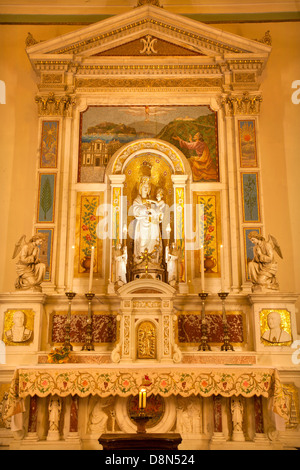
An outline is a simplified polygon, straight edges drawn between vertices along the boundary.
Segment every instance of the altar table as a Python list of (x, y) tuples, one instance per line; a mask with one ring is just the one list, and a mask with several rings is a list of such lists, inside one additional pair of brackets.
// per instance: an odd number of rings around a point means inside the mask
[(162, 434), (158, 433), (134, 434), (110, 434), (102, 434), (98, 440), (99, 443), (103, 446), (103, 450), (177, 450), (182, 440), (181, 435), (177, 433), (166, 433)]
[(260, 396), (273, 399), (273, 411), (287, 420), (289, 416), (289, 411), (277, 369), (260, 367), (243, 367), (227, 366), (223, 367), (205, 366), (167, 366), (158, 364), (154, 366), (126, 365), (102, 365), (91, 367), (87, 365), (72, 365), (68, 364), (50, 365), (31, 367), (23, 367), (15, 370), (9, 393), (5, 414), (6, 418), (18, 413), (20, 399), (32, 396), (45, 397), (49, 395), (56, 395), (60, 397), (73, 396), (86, 397), (90, 395), (102, 397), (113, 396), (127, 397), (131, 395), (138, 395), (140, 385), (146, 380), (148, 395), (154, 394), (166, 397), (179, 395), (183, 397), (196, 396), (209, 397), (213, 395), (220, 395), (224, 397), (239, 396), (247, 397)]

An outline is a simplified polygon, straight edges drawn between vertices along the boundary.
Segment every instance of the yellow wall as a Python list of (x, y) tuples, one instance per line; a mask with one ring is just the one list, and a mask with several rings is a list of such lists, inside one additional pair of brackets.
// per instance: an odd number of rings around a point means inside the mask
[[(281, 292), (300, 292), (300, 248), (298, 238), (300, 234), (300, 192), (298, 186), (300, 163), (300, 105), (293, 104), (291, 100), (292, 90), (291, 85), (294, 80), (300, 80), (300, 65), (299, 56), (300, 46), (299, 23), (261, 23), (257, 24), (232, 24), (216, 25), (216, 27), (251, 39), (260, 38), (270, 29), (273, 42), (273, 50), (263, 77), (263, 98), (259, 134), (259, 144), (262, 166), (263, 192), (266, 234), (270, 233), (278, 239), (285, 259), (279, 260), (278, 276)], [(0, 156), (1, 160), (0, 181), (0, 200), (1, 220), (0, 243), (0, 292), (14, 291), (15, 263), (12, 258), (15, 243), (22, 234), (30, 235), (33, 227), (36, 196), (36, 174), (38, 153), (37, 116), (37, 108), (34, 99), (37, 89), (35, 82), (35, 76), (25, 52), (25, 40), (29, 30), (37, 41), (49, 39), (81, 27), (56, 25), (48, 26), (1, 26), (0, 27), (1, 46), (0, 51), (0, 79), (6, 82), (6, 105), (0, 105)], [(298, 330), (300, 333), (300, 317), (298, 313)]]

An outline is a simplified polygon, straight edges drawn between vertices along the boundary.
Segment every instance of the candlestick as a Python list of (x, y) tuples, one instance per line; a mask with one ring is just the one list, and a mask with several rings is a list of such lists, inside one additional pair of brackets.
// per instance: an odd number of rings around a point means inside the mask
[(65, 294), (67, 297), (69, 302), (68, 309), (67, 319), (65, 329), (65, 337), (64, 346), (66, 349), (73, 350), (73, 347), (70, 342), (70, 337), (71, 317), (71, 306), (73, 298), (76, 296), (76, 293), (72, 292), (65, 292)]
[(227, 292), (220, 292), (218, 294), (222, 301), (222, 316), (223, 324), (224, 338), (224, 342), (222, 346), (221, 347), (221, 351), (227, 351), (229, 350), (234, 351), (234, 347), (230, 344), (229, 339), (229, 326), (227, 320), (225, 306), (225, 301), (229, 293)]
[(148, 415), (146, 415), (144, 411), (140, 410), (138, 415), (131, 415), (131, 419), (136, 422), (137, 428), (137, 434), (144, 434), (147, 432), (146, 429), (147, 422), (153, 418), (152, 416)]
[(207, 333), (207, 321), (205, 317), (205, 301), (208, 295), (208, 293), (202, 292), (198, 294), (201, 299), (202, 303), (201, 320), (201, 340), (200, 344), (198, 348), (198, 351), (203, 350), (201, 351), (211, 350), (210, 346), (207, 342), (208, 338)]
[(205, 292), (204, 284), (205, 286), (204, 277), (204, 246), (202, 245), (200, 250), (201, 262), (201, 284), (202, 292)]
[(82, 350), (88, 351), (92, 351), (94, 350), (94, 346), (92, 343), (92, 308), (91, 306), (93, 298), (95, 294), (91, 292), (90, 292), (86, 294), (85, 295), (88, 301), (88, 312), (86, 328), (86, 334), (85, 343), (82, 348)]
[(224, 249), (223, 245), (220, 245), (220, 251), (221, 269), (221, 292), (224, 292), (224, 268), (225, 264), (224, 261)]
[(91, 292), (92, 292), (93, 273), (94, 259), (94, 246), (92, 246), (91, 249), (91, 259), (90, 270), (89, 283), (89, 287), (88, 291)]

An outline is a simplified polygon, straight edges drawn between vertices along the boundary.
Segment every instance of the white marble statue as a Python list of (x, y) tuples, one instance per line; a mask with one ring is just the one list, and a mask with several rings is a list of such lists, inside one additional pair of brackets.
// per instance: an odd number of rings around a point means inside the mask
[(245, 439), (243, 431), (243, 422), (244, 408), (243, 399), (239, 396), (235, 397), (234, 395), (231, 399), (231, 407), (232, 423), (233, 427), (232, 440), (235, 441), (244, 441)]
[(201, 433), (201, 418), (202, 414), (201, 409), (201, 403), (198, 397), (189, 397), (188, 399), (181, 397), (177, 397), (177, 423), (176, 427), (177, 431), (185, 435), (190, 434), (197, 434)]
[(254, 245), (253, 250), (253, 259), (248, 264), (248, 271), (250, 279), (252, 283), (252, 290), (257, 291), (265, 289), (278, 290), (279, 286), (276, 278), (277, 270), (277, 263), (275, 259), (275, 251), (282, 259), (282, 254), (277, 241), (274, 237), (270, 235), (267, 241), (255, 231), (251, 231), (247, 236)]
[(47, 440), (59, 440), (60, 437), (59, 428), (60, 419), (62, 407), (62, 401), (60, 397), (56, 396), (51, 396), (48, 407), (49, 415), (49, 429), (47, 437)]
[(29, 329), (25, 327), (25, 314), (20, 309), (19, 311), (15, 311), (13, 315), (13, 324), (12, 328), (6, 331), (5, 334), (7, 339), (12, 342), (19, 343), (25, 342), (29, 340), (31, 338), (32, 334), (32, 330)]
[(13, 259), (19, 255), (19, 259), (16, 265), (16, 269), (18, 277), (16, 280), (15, 285), (16, 289), (28, 290), (29, 289), (41, 291), (42, 290), (40, 285), (44, 278), (46, 270), (46, 265), (39, 260), (39, 248), (44, 238), (39, 234), (35, 235), (27, 242), (24, 234), (16, 245), (13, 255)]
[(107, 398), (99, 398), (93, 407), (89, 417), (88, 426), (88, 432), (92, 434), (96, 434), (99, 436), (107, 431), (108, 414), (102, 410), (105, 408), (111, 406), (114, 400), (112, 396)]
[(166, 248), (165, 253), (165, 261), (167, 265), (168, 281), (169, 285), (175, 286), (178, 281), (178, 254), (176, 250), (176, 244), (173, 242), (171, 245), (171, 251), (168, 245)]
[(269, 330), (266, 330), (262, 336), (262, 339), (271, 343), (278, 343), (287, 342), (291, 341), (291, 337), (289, 333), (285, 331), (281, 328), (281, 317), (280, 313), (276, 311), (273, 311), (268, 314), (267, 320), (269, 328)]
[(122, 285), (126, 283), (127, 281), (126, 277), (127, 267), (127, 258), (128, 260), (127, 252), (127, 248), (126, 246), (122, 247), (121, 243), (118, 243), (114, 251), (115, 271), (115, 282)]
[(133, 214), (136, 220), (136, 224), (134, 234), (134, 261), (136, 264), (140, 263), (143, 258), (143, 254), (147, 248), (149, 254), (153, 254), (152, 259), (154, 263), (159, 263), (162, 258), (162, 244), (160, 228), (160, 224), (162, 220), (163, 214), (162, 208), (163, 202), (159, 194), (159, 196), (157, 201), (150, 200), (151, 186), (150, 177), (144, 175), (141, 179), (139, 187), (139, 195), (133, 200)]

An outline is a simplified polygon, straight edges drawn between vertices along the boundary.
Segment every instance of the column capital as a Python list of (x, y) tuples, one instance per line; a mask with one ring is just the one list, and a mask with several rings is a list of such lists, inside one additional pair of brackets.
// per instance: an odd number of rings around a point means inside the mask
[(179, 186), (185, 186), (186, 183), (188, 179), (188, 175), (171, 175), (171, 178), (174, 185)]
[(113, 175), (109, 175), (109, 180), (110, 178), (111, 185), (119, 186), (123, 186), (124, 182), (125, 182), (126, 176), (123, 174), (119, 174), (115, 175), (115, 174)]

